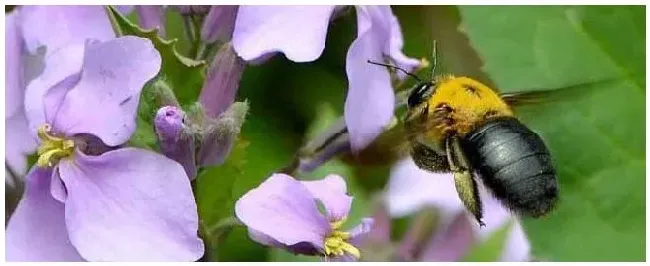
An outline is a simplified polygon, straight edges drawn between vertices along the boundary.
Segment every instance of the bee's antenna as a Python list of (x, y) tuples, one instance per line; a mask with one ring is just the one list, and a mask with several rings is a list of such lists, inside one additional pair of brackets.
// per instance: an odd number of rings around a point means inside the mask
[(375, 62), (368, 60), (367, 61), (368, 63), (382, 66), (394, 69), (399, 70), (404, 73), (414, 78), (420, 82), (422, 82), (422, 81), (418, 76), (403, 69), (397, 66), (386, 64)]
[(435, 76), (435, 72), (437, 67), (438, 56), (437, 45), (437, 40), (433, 40), (432, 57), (432, 65), (431, 78), (432, 80)]

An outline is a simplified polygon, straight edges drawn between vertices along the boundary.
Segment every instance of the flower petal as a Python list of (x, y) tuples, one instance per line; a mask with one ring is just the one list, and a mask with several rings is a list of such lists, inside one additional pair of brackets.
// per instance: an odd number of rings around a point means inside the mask
[(410, 157), (396, 163), (392, 168), (386, 196), (387, 207), (391, 216), (405, 216), (417, 212), (425, 206), (432, 206), (436, 207), (445, 214), (444, 216), (452, 218), (459, 212), (464, 210), (464, 207), (456, 192), (452, 174), (436, 174), (425, 171), (418, 168)]
[(273, 238), (258, 231), (249, 228), (248, 233), (249, 231), (249, 237), (256, 242), (265, 245), (278, 248), (282, 248), (287, 250), (295, 254), (312, 255), (316, 255), (320, 253), (319, 248), (307, 242), (300, 242), (296, 244), (290, 245), (285, 245), (277, 241)]
[(518, 220), (515, 220), (511, 230), (506, 240), (504, 249), (502, 255), (501, 253), (500, 261), (528, 261), (531, 256), (531, 245), (528, 240), (521, 224)]
[[(78, 73), (81, 69), (84, 51), (84, 44), (78, 44), (76, 45), (69, 45), (55, 51), (51, 51), (44, 59), (44, 69), (42, 73), (28, 84), (25, 97), (25, 109), (30, 131), (35, 138), (37, 135), (37, 129), (46, 122), (45, 113), (45, 106), (44, 99), (46, 94), (50, 88), (60, 83), (69, 77)], [(61, 93), (65, 93), (68, 88), (75, 85), (76, 81), (69, 79), (60, 85), (65, 87), (66, 90), (62, 90)], [(59, 105), (60, 99), (53, 104)], [(63, 98), (62, 94), (56, 98)]]
[[(422, 63), (419, 60), (407, 57), (402, 51), (403, 43), (403, 38), (400, 26), (396, 16), (392, 12), (391, 8), (388, 6), (382, 6), (378, 8), (380, 9), (384, 16), (384, 21), (388, 22), (390, 30), (390, 37), (389, 44), (387, 48), (385, 48), (384, 53), (390, 57), (394, 62), (398, 66), (408, 71), (412, 71)], [(396, 73), (401, 77), (399, 78), (404, 78), (406, 74), (399, 72)]]
[(482, 227), (477, 223), (474, 224), (474, 228), (478, 233), (482, 241), (489, 238), (492, 233), (501, 228), (509, 221), (513, 218), (509, 210), (502, 205), (500, 201), (495, 198), (492, 194), (487, 191), (485, 187), (481, 182), (477, 182), (479, 193), (483, 207), (483, 217), (482, 219), (486, 226)]
[(22, 176), (27, 172), (27, 157), (29, 154), (34, 152), (37, 146), (37, 141), (32, 136), (28, 128), (28, 122), (21, 107), (19, 112), (14, 114), (12, 117), (7, 117), (5, 120), (5, 162), (15, 174)]
[(349, 230), (347, 231), (350, 233), (350, 237), (349, 241), (353, 246), (358, 247), (362, 244), (365, 239), (373, 228), (375, 222), (376, 221), (372, 218), (367, 217), (362, 219), (360, 224)]
[(423, 249), (419, 261), (457, 261), (463, 257), (475, 241), (475, 237), (473, 231), (472, 223), (476, 222), (470, 217), (463, 212), (459, 212), (449, 224), (442, 225), (442, 230), (437, 231)]
[(322, 250), (324, 239), (329, 233), (331, 229), (327, 219), (319, 212), (312, 195), (302, 183), (285, 174), (274, 174), (258, 187), (248, 192), (235, 203), (235, 215), (249, 228), (268, 236), (285, 245), (293, 245), (302, 242), (308, 242)]
[(127, 15), (129, 15), (134, 10), (134, 6), (130, 5), (116, 5), (118, 6), (114, 6), (119, 12), (126, 16)]
[(5, 121), (6, 125), (5, 132), (5, 150), (6, 162), (14, 173), (21, 176), (25, 174), (27, 165), (26, 160), (26, 156), (35, 150), (37, 142), (31, 136), (28, 129), (24, 106), (25, 86), (24, 71), (25, 65), (23, 61), (23, 43), (21, 34), (17, 24), (18, 13), (15, 11), (5, 16), (5, 41), (6, 39), (5, 52), (6, 57), (5, 64)]
[(23, 69), (24, 66), (22, 61), (23, 47), (23, 42), (21, 33), (17, 24), (18, 13), (15, 11), (5, 15), (5, 71), (5, 116), (6, 118), (11, 116), (22, 109), (22, 104), (24, 97), (25, 83)]
[(65, 203), (65, 202), (67, 198), (67, 192), (65, 186), (65, 185), (60, 177), (58, 166), (56, 166), (53, 172), (51, 177), (50, 192), (53, 198), (59, 201), (60, 202)]
[(334, 174), (330, 174), (321, 180), (313, 181), (300, 181), (309, 191), (313, 196), (315, 198), (322, 202), (327, 212), (327, 216), (330, 222), (339, 221), (349, 213), (353, 197), (348, 196), (346, 193), (347, 189), (345, 180), (340, 176)]
[(38, 48), (42, 46), (47, 46), (47, 53), (57, 50), (62, 47), (72, 44), (83, 44), (88, 39), (103, 41), (111, 39), (115, 37), (112, 27), (103, 6), (21, 6), (21, 27), (27, 48), (30, 53), (35, 53)]
[(476, 224), (473, 224), (474, 229), (482, 241), (486, 240), (497, 230), (507, 225), (511, 221), (513, 222), (507, 237), (504, 249), (500, 259), (502, 261), (527, 261), (530, 257), (530, 244), (517, 217), (510, 212), (505, 206), (488, 191), (482, 183), (479, 183), (479, 191), (483, 205), (484, 221), (486, 226), (482, 228)]
[(329, 262), (356, 262), (357, 260), (357, 258), (356, 258), (352, 255), (345, 253), (345, 254), (341, 256), (336, 256), (322, 259), (324, 260), (322, 261)]
[(197, 237), (198, 225), (197, 208), (187, 176), (181, 165), (159, 154), (146, 150), (131, 148), (123, 148), (105, 153), (99, 156), (89, 156), (77, 151), (73, 160), (62, 160), (59, 164), (59, 171), (68, 193), (65, 205), (66, 221), (71, 241), (83, 257), (91, 261), (196, 261), (204, 252), (203, 242)]
[[(377, 62), (383, 62), (386, 55), (399, 66), (409, 71), (420, 64), (420, 61), (406, 57), (401, 51), (403, 43), (401, 32), (397, 18), (393, 15), (390, 6), (357, 6), (357, 38), (350, 46), (346, 60), (346, 71), (348, 79), (348, 93), (345, 105), (345, 117), (350, 135), (350, 141), (353, 151), (357, 151), (366, 147), (379, 135), (390, 122), (393, 116), (395, 98), (388, 70), (382, 66), (368, 64), (368, 59)], [(406, 74), (398, 73), (398, 77), (403, 78)]]
[[(389, 210), (392, 216), (404, 216), (415, 212), (426, 206), (435, 206), (441, 211), (441, 224), (448, 224), (459, 214), (464, 214), (469, 221), (475, 236), (475, 241), (484, 241), (509, 221), (515, 219), (503, 205), (486, 190), (482, 183), (478, 183), (479, 192), (483, 206), (483, 220), (487, 226), (480, 227), (471, 214), (466, 211), (456, 192), (452, 174), (433, 174), (420, 169), (413, 163), (412, 159), (408, 158), (399, 162), (393, 167), (386, 196)], [(525, 260), (530, 250), (530, 246), (517, 220), (515, 220), (515, 225), (511, 230), (502, 259), (509, 261), (518, 261)], [(434, 258), (442, 253), (434, 252), (431, 258)]]
[(241, 6), (238, 11), (233, 34), (233, 46), (239, 56), (248, 61), (257, 59), (269, 53), (280, 52), (284, 53), (287, 58), (295, 62), (308, 62), (317, 59), (323, 51), (330, 17), (335, 6)]
[(70, 135), (81, 133), (88, 133), (97, 136), (107, 145), (114, 146), (124, 143), (128, 140), (135, 129), (135, 117), (141, 91), (146, 82), (155, 76), (161, 68), (161, 57), (149, 40), (130, 36), (126, 36), (102, 43), (87, 44), (80, 79), (76, 86), (68, 91), (60, 105), (54, 112), (47, 110), (48, 118), (56, 131)]
[(392, 119), (395, 103), (395, 97), (388, 70), (382, 66), (368, 64), (368, 60), (383, 62), (383, 46), (387, 39), (379, 24), (368, 22), (370, 9), (359, 7), (357, 11), (358, 23), (358, 35), (349, 48), (346, 59), (346, 70), (348, 81), (348, 91), (344, 108), (344, 115), (350, 138), (351, 147), (354, 152), (366, 147), (379, 135)]
[(52, 170), (38, 167), (34, 167), (26, 177), (25, 182), (26, 187), (24, 195), (14, 213), (9, 220), (6, 232), (6, 261), (79, 261), (83, 260), (72, 245), (68, 237), (64, 216), (64, 205), (50, 196), (49, 190)]

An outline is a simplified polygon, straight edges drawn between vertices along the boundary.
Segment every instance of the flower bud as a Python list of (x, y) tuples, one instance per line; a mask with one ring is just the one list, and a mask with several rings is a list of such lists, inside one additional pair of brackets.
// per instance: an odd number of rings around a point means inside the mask
[(233, 31), (238, 8), (236, 5), (230, 5), (226, 6), (212, 6), (203, 23), (201, 31), (201, 37), (204, 42), (208, 43), (212, 43), (218, 40), (222, 42), (228, 42), (231, 40)]
[(225, 43), (220, 49), (211, 63), (206, 82), (205, 82), (200, 95), (200, 101), (204, 108), (206, 113), (209, 117), (216, 118), (234, 102), (235, 97), (244, 68), (245, 63), (235, 52), (230, 43)]
[(207, 5), (180, 5), (176, 6), (170, 6), (175, 9), (182, 15), (186, 16), (197, 15), (201, 16), (207, 14), (209, 11), (211, 6)]
[(250, 105), (246, 102), (235, 102), (224, 112), (220, 115), (218, 119), (214, 119), (206, 117), (204, 121), (201, 144), (198, 154), (198, 166), (213, 166), (222, 164), (230, 152), (239, 134)]
[(165, 14), (163, 6), (149, 6), (139, 5), (135, 7), (138, 18), (139, 26), (144, 29), (150, 29), (157, 28), (159, 36), (164, 37), (165, 35), (165, 24), (164, 17), (165, 19)]
[(194, 137), (189, 127), (185, 126), (184, 119), (185, 114), (180, 108), (173, 106), (164, 106), (158, 110), (154, 120), (154, 126), (158, 140), (159, 145), (163, 154), (169, 158), (174, 160), (183, 166), (189, 178), (192, 180), (196, 177), (197, 169), (195, 159), (195, 155)]

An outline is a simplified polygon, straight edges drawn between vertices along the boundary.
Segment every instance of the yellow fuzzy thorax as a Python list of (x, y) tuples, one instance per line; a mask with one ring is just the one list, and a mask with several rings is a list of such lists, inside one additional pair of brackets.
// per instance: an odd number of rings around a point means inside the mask
[(432, 115), (436, 107), (445, 104), (449, 106), (454, 110), (450, 117), (453, 119), (452, 129), (461, 136), (467, 134), (472, 129), (475, 124), (491, 117), (508, 116), (513, 116), (512, 110), (500, 97), (496, 92), (487, 86), (473, 79), (466, 77), (455, 77), (450, 75), (441, 77), (436, 81), (437, 85), (434, 93), (428, 101), (429, 109), (429, 114)]

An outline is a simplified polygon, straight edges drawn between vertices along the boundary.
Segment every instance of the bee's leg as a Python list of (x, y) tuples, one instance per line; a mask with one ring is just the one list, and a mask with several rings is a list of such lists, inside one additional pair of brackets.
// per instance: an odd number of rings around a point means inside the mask
[(448, 136), (445, 141), (445, 147), (448, 163), (454, 177), (455, 185), (458, 195), (465, 206), (475, 217), (481, 226), (485, 225), (482, 220), (482, 206), (476, 182), (472, 175), (472, 169), (461, 148), (460, 143), (458, 138), (454, 136)]
[(416, 165), (421, 169), (431, 172), (436, 173), (450, 172), (450, 168), (447, 159), (445, 155), (440, 154), (433, 149), (421, 143), (417, 142), (413, 142), (411, 149), (411, 156)]

